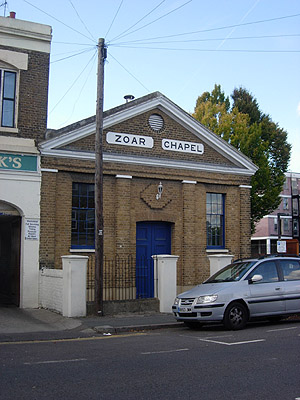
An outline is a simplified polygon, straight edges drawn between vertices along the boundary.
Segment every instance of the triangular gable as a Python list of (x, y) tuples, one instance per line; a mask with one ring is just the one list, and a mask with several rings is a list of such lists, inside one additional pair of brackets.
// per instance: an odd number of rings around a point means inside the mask
[[(204, 170), (214, 172), (233, 173), (252, 176), (258, 168), (249, 159), (217, 135), (212, 132), (201, 124), (191, 116), (159, 92), (154, 93), (112, 109), (104, 113), (103, 126), (103, 130), (108, 131), (117, 125), (120, 126), (127, 121), (153, 110), (157, 110), (162, 112), (176, 122), (190, 133), (197, 143), (203, 143), (204, 147), (208, 147), (225, 160), (224, 165), (209, 163), (202, 160), (196, 160), (191, 156), (192, 161), (180, 160), (180, 154), (175, 158), (166, 153), (160, 160), (150, 154), (131, 155), (127, 152), (120, 151), (116, 154), (104, 151), (103, 157), (104, 161), (121, 162), (132, 164), (146, 164), (154, 166), (156, 165), (173, 168), (182, 168), (196, 170)], [(41, 154), (50, 156), (94, 160), (94, 151), (83, 151), (79, 149), (72, 149), (72, 144), (82, 142), (95, 134), (96, 126), (95, 117), (91, 117), (86, 120), (81, 121), (59, 130), (51, 134), (56, 136), (40, 144)]]

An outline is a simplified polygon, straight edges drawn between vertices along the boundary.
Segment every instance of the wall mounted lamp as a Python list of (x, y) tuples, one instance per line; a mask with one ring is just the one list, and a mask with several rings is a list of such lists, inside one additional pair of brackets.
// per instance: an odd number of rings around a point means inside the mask
[(156, 195), (156, 200), (159, 200), (161, 198), (163, 190), (163, 186), (161, 182), (160, 182), (158, 186), (158, 193)]

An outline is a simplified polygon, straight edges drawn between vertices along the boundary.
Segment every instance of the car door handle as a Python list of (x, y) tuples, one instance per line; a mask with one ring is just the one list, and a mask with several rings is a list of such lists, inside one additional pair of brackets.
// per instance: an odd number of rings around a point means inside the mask
[(282, 290), (280, 289), (282, 288), (278, 287), (274, 289), (277, 291)]

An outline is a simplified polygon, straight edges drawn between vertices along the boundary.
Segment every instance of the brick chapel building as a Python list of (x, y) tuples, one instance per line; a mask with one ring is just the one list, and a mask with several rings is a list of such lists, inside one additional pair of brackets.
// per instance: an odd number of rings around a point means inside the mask
[[(177, 267), (177, 290), (181, 291), (203, 281), (214, 270), (232, 259), (250, 256), (250, 181), (257, 168), (250, 160), (200, 123), (159, 92), (156, 92), (104, 112), (103, 156), (104, 164), (103, 204), (104, 214), (104, 259), (125, 259), (129, 257), (134, 258), (134, 267), (130, 278), (136, 298), (153, 296), (153, 274), (150, 261), (148, 272), (142, 272), (148, 289), (139, 288), (136, 279), (141, 258), (148, 260), (155, 254), (171, 254), (179, 256)], [(61, 129), (48, 131), (45, 141), (40, 144), (43, 173), (41, 195), (41, 225), (40, 266), (61, 268), (61, 255), (73, 254), (88, 255), (90, 268), (94, 267), (94, 227), (95, 219), (94, 196), (95, 152), (95, 117), (91, 117)]]

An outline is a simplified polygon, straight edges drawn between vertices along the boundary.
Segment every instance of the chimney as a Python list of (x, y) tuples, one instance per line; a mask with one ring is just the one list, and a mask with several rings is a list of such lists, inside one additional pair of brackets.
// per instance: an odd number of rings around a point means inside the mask
[(125, 95), (124, 98), (126, 101), (127, 104), (128, 102), (133, 100), (135, 97), (132, 95)]
[(9, 17), (10, 18), (15, 19), (16, 16), (16, 12), (11, 11)]

